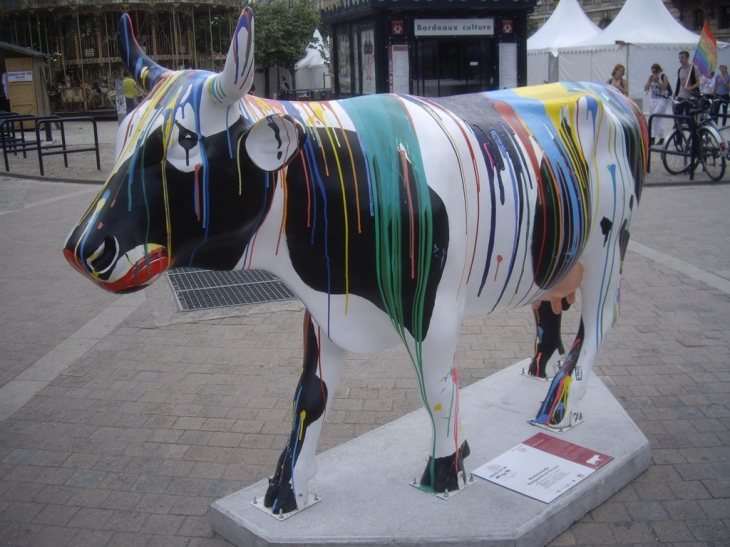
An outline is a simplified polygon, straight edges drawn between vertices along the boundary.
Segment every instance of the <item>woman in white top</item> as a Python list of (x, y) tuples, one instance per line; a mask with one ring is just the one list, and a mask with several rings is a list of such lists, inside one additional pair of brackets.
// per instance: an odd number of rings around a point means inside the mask
[(701, 75), (700, 80), (700, 90), (703, 95), (714, 96), (716, 83), (715, 77), (715, 72), (713, 71), (709, 74), (709, 78), (707, 78), (703, 75)]
[[(665, 114), (667, 113), (671, 91), (669, 87), (669, 80), (662, 71), (662, 68), (657, 62), (651, 66), (651, 74), (645, 86), (645, 90), (650, 91), (651, 95), (650, 102), (650, 114)], [(657, 138), (659, 145), (663, 144), (664, 138), (666, 118), (655, 118), (652, 123), (652, 140), (651, 145)]]

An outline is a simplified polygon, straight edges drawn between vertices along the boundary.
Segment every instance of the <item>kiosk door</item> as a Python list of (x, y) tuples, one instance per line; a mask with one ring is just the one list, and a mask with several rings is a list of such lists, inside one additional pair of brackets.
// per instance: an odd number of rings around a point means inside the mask
[(429, 97), (436, 97), (470, 93), (494, 89), (497, 85), (495, 47), (493, 38), (435, 38), (417, 39), (415, 43), (412, 74), (414, 74), (413, 94)]

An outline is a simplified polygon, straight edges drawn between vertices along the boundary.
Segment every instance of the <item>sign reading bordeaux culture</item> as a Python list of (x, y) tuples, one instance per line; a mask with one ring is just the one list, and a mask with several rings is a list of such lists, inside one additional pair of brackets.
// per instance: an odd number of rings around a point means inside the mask
[(480, 18), (478, 19), (415, 19), (414, 24), (415, 36), (461, 36), (490, 35), (494, 35), (494, 18)]

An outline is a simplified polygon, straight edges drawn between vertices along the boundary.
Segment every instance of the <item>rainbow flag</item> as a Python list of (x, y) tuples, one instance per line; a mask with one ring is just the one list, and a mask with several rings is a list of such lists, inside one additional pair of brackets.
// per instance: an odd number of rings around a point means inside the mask
[(705, 21), (702, 30), (699, 43), (692, 62), (697, 67), (701, 74), (709, 79), (710, 72), (714, 72), (717, 65), (717, 44), (716, 40), (711, 32), (707, 21)]

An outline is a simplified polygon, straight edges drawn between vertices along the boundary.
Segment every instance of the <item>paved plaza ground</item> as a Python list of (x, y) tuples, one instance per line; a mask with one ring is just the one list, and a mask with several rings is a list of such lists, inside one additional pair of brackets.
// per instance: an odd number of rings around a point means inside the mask
[[(0, 423), (0, 546), (88, 546), (221, 547), (229, 544), (212, 532), (206, 512), (212, 501), (271, 475), (290, 428), (291, 399), (301, 366), (302, 307), (296, 302), (178, 313), (165, 278), (142, 292), (120, 297), (101, 291), (70, 268), (60, 252), (65, 238), (100, 187), (79, 181), (102, 180), (111, 169), (115, 122), (99, 122), (104, 158), (102, 172), (96, 171), (92, 153), (70, 156), (70, 168), (49, 159), (46, 180), (38, 177), (37, 160), (10, 158), (11, 174), (25, 174), (27, 178), (0, 175)], [(730, 174), (719, 184), (666, 175), (655, 162), (640, 205), (624, 267), (621, 317), (605, 342), (594, 370), (652, 443), (652, 464), (649, 470), (555, 539), (550, 545), (730, 546), (730, 184)], [(352, 355), (346, 364), (319, 444), (322, 452), (421, 407), (418, 385), (404, 351), (396, 349), (375, 355)], [(506, 314), (470, 317), (464, 321), (456, 361), (463, 387), (531, 355), (534, 335), (531, 310), (521, 309)], [(566, 314), (565, 340), (572, 340), (578, 323), (574, 308)], [(581, 406), (590, 428), (590, 400)], [(418, 470), (404, 470), (407, 481)]]

